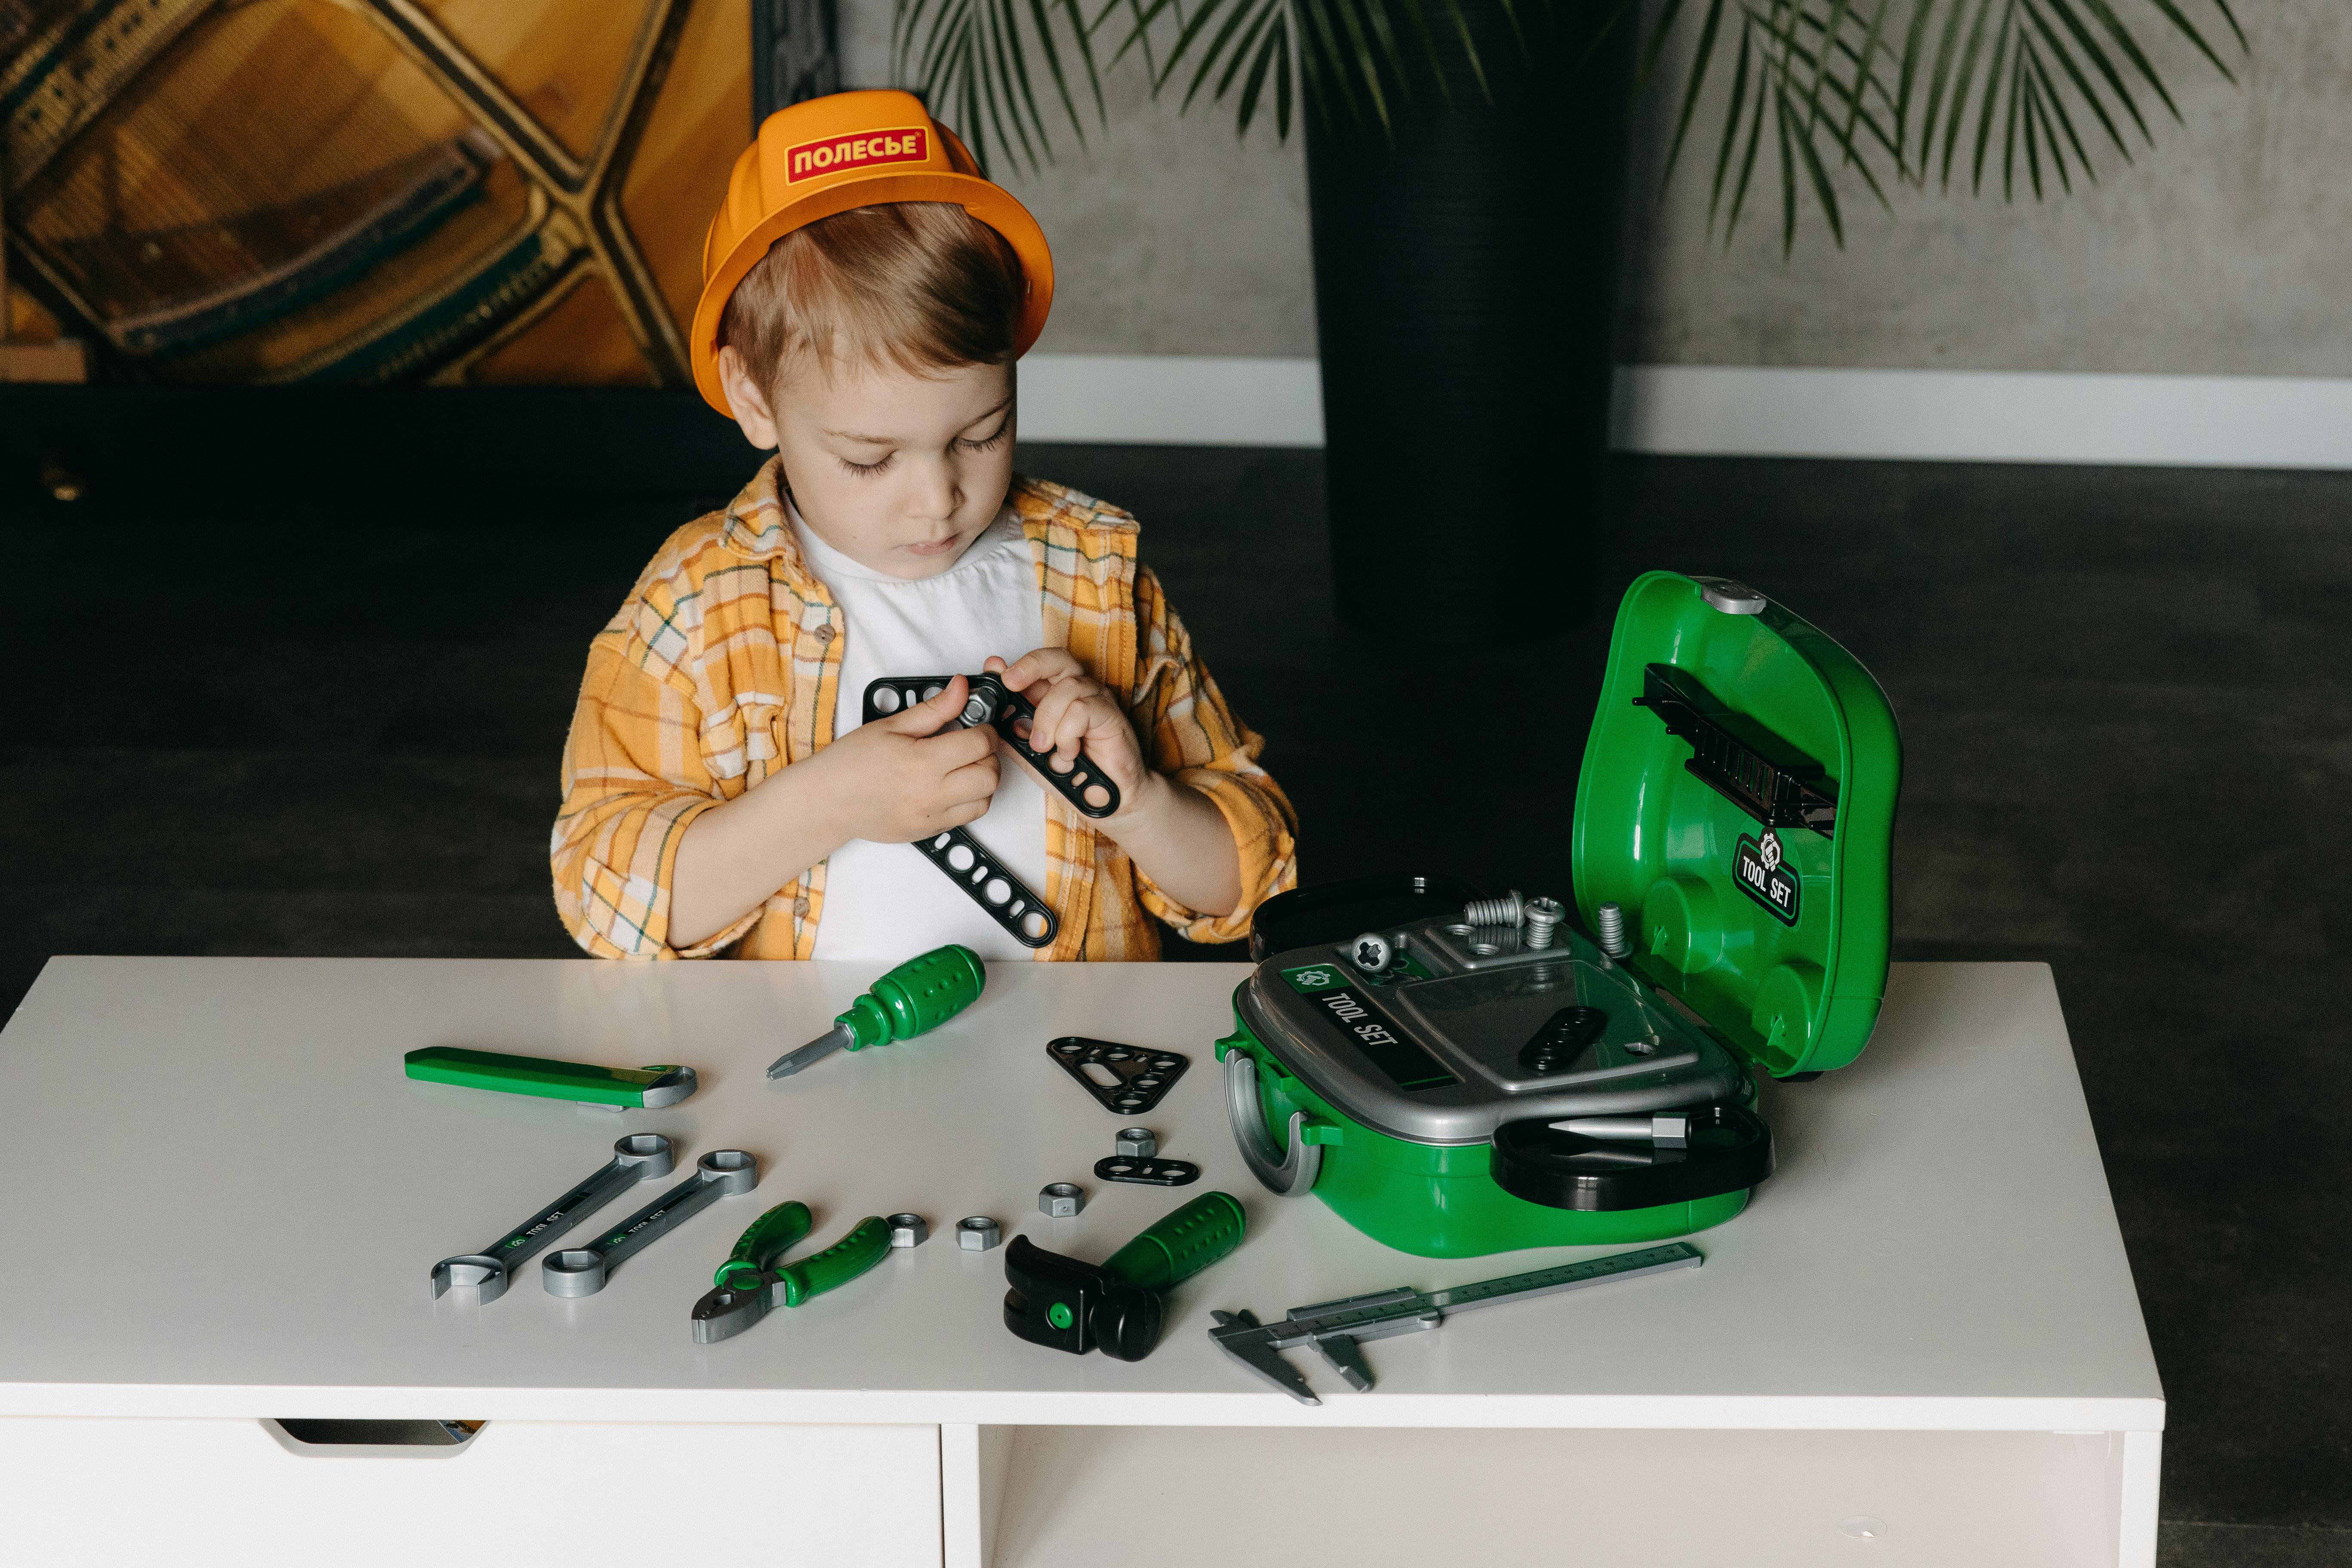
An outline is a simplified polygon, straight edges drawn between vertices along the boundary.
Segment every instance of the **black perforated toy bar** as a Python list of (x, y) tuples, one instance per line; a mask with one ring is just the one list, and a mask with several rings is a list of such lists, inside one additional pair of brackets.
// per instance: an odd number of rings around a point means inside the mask
[[(987, 724), (1080, 813), (1094, 820), (1108, 817), (1119, 808), (1118, 790), (1083, 752), (1066, 772), (1053, 766), (1051, 751), (1034, 750), (1024, 731), (1034, 718), (1035, 709), (1024, 695), (1009, 688), (993, 673), (966, 676), (970, 692), (962, 710), (946, 728), (969, 728)], [(868, 722), (927, 700), (946, 688), (952, 676), (891, 676), (870, 682), (865, 695), (865, 720)]]
[[(1046, 901), (962, 826), (913, 842), (915, 847), (1018, 942), (1034, 950), (1050, 946), (1058, 931), (1058, 919)], [(1105, 816), (1117, 807), (1118, 794), (1107, 780), (1094, 780), (1091, 765), (1082, 763), (1066, 774), (1053, 772), (1013, 731), (1013, 720), (1034, 716), (1034, 709), (991, 674), (968, 678), (972, 694), (961, 713), (942, 730), (963, 729), (988, 722), (1088, 816)], [(868, 683), (864, 699), (864, 719), (867, 723), (928, 700), (945, 688), (951, 677), (883, 677)], [(1100, 809), (1087, 805), (1081, 793), (1090, 784), (1108, 795), (1111, 805)], [(1006, 706), (1005, 699), (1020, 705), (1017, 713)]]
[(1049, 905), (961, 826), (912, 844), (1018, 942), (1034, 950), (1050, 946), (1058, 930), (1058, 920)]

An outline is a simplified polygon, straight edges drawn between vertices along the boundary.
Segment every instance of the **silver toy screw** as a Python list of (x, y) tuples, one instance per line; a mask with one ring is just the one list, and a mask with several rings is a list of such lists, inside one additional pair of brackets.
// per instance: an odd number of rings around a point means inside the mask
[(1541, 950), (1551, 947), (1555, 930), (1564, 916), (1564, 909), (1559, 901), (1549, 897), (1538, 897), (1527, 903), (1524, 910), (1526, 935), (1524, 944), (1528, 950)]
[(1613, 959), (1622, 959), (1630, 953), (1630, 947), (1625, 935), (1623, 910), (1617, 902), (1603, 902), (1596, 910), (1597, 941), (1603, 952)]
[(1359, 970), (1370, 974), (1383, 973), (1392, 962), (1394, 954), (1389, 941), (1378, 932), (1366, 932), (1350, 941), (1348, 949), (1349, 960)]
[(1521, 894), (1517, 889), (1513, 889), (1502, 898), (1470, 901), (1465, 907), (1465, 919), (1474, 926), (1517, 927), (1521, 922), (1524, 910)]

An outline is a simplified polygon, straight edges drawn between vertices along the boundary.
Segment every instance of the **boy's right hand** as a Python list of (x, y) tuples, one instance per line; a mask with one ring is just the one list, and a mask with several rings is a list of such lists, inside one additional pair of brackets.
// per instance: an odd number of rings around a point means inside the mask
[(845, 837), (880, 842), (911, 842), (970, 822), (985, 814), (999, 781), (994, 731), (985, 726), (935, 733), (959, 715), (968, 697), (968, 682), (959, 674), (936, 697), (903, 711), (860, 725), (803, 763), (824, 776), (826, 794)]

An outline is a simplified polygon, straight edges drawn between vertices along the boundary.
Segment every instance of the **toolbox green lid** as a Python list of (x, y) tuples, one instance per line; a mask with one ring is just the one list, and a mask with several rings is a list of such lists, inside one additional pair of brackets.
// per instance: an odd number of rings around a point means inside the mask
[(1736, 1050), (1780, 1077), (1846, 1066), (1868, 1041), (1883, 999), (1889, 955), (1889, 842), (1902, 763), (1895, 718), (1878, 683), (1848, 652), (1805, 621), (1738, 583), (1654, 571), (1631, 585), (1616, 619), (1601, 696), (1580, 774), (1573, 826), (1574, 895), (1589, 928), (1604, 902), (1623, 908), (1633, 967), (1681, 999)]

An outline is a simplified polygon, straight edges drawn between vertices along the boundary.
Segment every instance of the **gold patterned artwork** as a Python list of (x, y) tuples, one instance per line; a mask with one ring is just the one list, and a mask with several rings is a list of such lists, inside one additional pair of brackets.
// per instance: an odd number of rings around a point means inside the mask
[(688, 385), (679, 325), (690, 312), (704, 226), (750, 129), (750, 0), (0, 0), (0, 173), (16, 258), (71, 318), (65, 327), (111, 347), (115, 364), (141, 379)]

